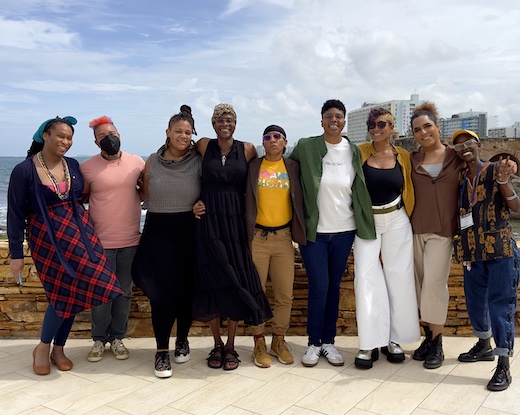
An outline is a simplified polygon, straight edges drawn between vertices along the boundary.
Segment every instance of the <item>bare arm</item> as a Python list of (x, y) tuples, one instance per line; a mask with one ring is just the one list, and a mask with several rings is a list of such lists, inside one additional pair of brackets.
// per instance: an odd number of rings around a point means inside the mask
[(520, 200), (515, 191), (510, 180), (512, 174), (516, 173), (517, 169), (516, 163), (508, 158), (504, 159), (500, 158), (497, 165), (497, 181), (502, 195), (505, 200), (506, 204), (510, 210), (516, 212), (520, 211)]
[(247, 162), (249, 162), (254, 159), (258, 158), (258, 155), (255, 147), (252, 143), (246, 142), (244, 142), (244, 151)]
[(203, 159), (205, 154), (210, 138), (204, 137), (203, 137), (196, 142), (195, 146), (195, 150), (201, 155)]
[(138, 181), (138, 185), (140, 186), (139, 190), (139, 194), (141, 201), (143, 201), (148, 197), (149, 193), (149, 175), (148, 175), (151, 158), (148, 158), (145, 164), (145, 166)]

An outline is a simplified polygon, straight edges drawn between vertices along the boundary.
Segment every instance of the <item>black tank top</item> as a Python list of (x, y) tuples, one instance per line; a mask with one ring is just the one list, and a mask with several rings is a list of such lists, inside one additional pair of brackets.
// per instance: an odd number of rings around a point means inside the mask
[(393, 201), (400, 195), (404, 180), (400, 165), (397, 161), (392, 169), (379, 169), (370, 166), (365, 162), (363, 165), (363, 169), (369, 193), (370, 194), (373, 206), (379, 206), (387, 204)]

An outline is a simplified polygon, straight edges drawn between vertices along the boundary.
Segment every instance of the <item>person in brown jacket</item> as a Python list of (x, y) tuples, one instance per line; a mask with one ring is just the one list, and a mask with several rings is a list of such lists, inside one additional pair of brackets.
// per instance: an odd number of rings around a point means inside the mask
[(415, 109), (411, 119), (411, 125), (414, 137), (420, 147), (411, 153), (412, 171), (412, 179), (415, 191), (415, 207), (411, 217), (414, 245), (414, 255), (416, 286), (420, 315), (426, 337), (413, 355), (414, 360), (423, 361), (424, 368), (433, 369), (440, 367), (444, 358), (442, 346), (442, 331), (446, 321), (449, 297), (447, 282), (450, 270), (452, 251), (452, 238), (457, 231), (458, 199), (458, 182), (459, 175), (465, 164), (457, 155), (454, 150), (441, 142), (437, 110), (434, 104), (426, 102)]
[[(249, 162), (246, 189), (246, 225), (247, 237), (250, 244), (253, 261), (257, 269), (264, 292), (268, 275), (271, 279), (275, 302), (272, 322), (273, 338), (271, 345), (270, 354), (276, 357), (283, 364), (292, 364), (294, 359), (288, 348), (284, 338), (290, 322), (293, 293), (294, 271), (294, 253), (293, 240), (303, 246), (306, 242), (306, 235), (303, 210), (303, 198), (300, 180), (300, 171), (298, 162), (283, 157), (287, 141), (286, 134), (283, 128), (276, 125), (269, 125), (263, 133), (263, 144), (266, 156)], [(252, 357), (256, 366), (265, 368), (271, 366), (271, 359), (267, 349), (264, 334), (264, 324), (252, 326), (255, 343)]]

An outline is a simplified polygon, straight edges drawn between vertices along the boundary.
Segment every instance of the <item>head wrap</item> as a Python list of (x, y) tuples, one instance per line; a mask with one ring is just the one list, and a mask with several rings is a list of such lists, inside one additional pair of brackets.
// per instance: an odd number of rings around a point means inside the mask
[(235, 111), (232, 105), (231, 104), (219, 103), (221, 104), (217, 104), (214, 108), (214, 112), (212, 118), (212, 123), (214, 123), (216, 119), (227, 113), (232, 115), (236, 123), (237, 117)]
[(478, 135), (474, 132), (470, 130), (458, 130), (453, 133), (453, 134), (451, 139), (453, 143), (457, 137), (463, 134), (467, 134), (475, 138), (477, 142), (481, 143), (480, 142), (480, 139)]
[(271, 125), (267, 127), (266, 127), (263, 133), (263, 135), (266, 135), (267, 133), (275, 131), (280, 133), (285, 137), (283, 138), (287, 139), (287, 136), (284, 129), (281, 127), (277, 125)]
[(34, 141), (39, 143), (43, 143), (43, 133), (44, 133), (49, 122), (54, 121), (63, 122), (72, 126), (73, 125), (77, 124), (77, 119), (71, 116), (67, 116), (62, 118), (58, 116), (55, 118), (49, 119), (42, 123), (36, 132), (34, 133), (33, 138)]

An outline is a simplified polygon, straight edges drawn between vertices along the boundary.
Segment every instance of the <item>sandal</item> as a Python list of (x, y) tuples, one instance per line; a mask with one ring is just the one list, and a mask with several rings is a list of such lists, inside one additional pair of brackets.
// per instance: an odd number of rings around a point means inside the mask
[[(237, 358), (239, 357), (238, 353), (234, 350), (232, 349), (228, 349), (230, 350), (225, 350), (224, 354), (225, 358), (223, 360), (223, 369), (227, 371), (234, 370), (238, 368), (240, 362), (242, 362)], [(227, 357), (227, 356), (231, 356), (232, 357)]]
[(205, 360), (207, 360), (207, 364), (209, 368), (218, 369), (222, 368), (223, 364), (223, 345), (219, 345), (214, 348), (213, 348), (209, 354), (209, 357)]

